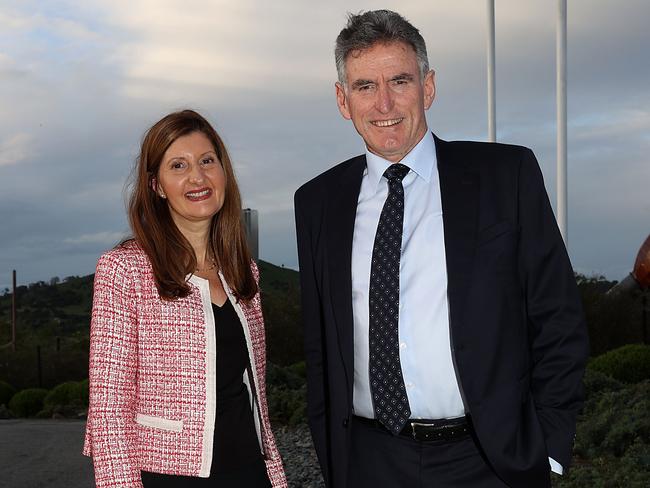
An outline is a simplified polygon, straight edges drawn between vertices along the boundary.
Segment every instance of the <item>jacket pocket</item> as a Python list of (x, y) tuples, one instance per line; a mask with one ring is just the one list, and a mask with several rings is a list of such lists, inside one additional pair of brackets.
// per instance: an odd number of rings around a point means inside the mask
[(135, 418), (135, 422), (143, 426), (150, 427), (176, 432), (181, 432), (183, 427), (183, 420), (172, 420), (160, 417), (153, 416), (137, 413)]
[(493, 240), (502, 235), (515, 230), (511, 223), (508, 221), (502, 221), (495, 224), (491, 225), (484, 229), (480, 230), (477, 236), (477, 246), (479, 247)]

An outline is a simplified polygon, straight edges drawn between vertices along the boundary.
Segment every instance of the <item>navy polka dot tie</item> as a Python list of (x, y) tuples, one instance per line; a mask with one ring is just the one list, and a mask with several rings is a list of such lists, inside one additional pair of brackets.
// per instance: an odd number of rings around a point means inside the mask
[(402, 180), (409, 171), (408, 167), (399, 163), (394, 163), (383, 173), (388, 182), (388, 195), (383, 207), (379, 221), (373, 249), (369, 290), (369, 378), (376, 419), (394, 434), (398, 434), (403, 428), (411, 413), (400, 364), (398, 323), (399, 319), (399, 276), (404, 207), (404, 192)]

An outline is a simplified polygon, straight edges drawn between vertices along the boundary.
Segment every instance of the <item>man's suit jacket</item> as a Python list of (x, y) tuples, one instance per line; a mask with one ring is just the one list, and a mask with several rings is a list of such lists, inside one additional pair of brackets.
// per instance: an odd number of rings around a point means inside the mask
[[(572, 269), (546, 194), (540, 169), (531, 150), (519, 146), (466, 142), (445, 142), (435, 137), (441, 191), (447, 270), (452, 352), (463, 397), (482, 449), (498, 475), (512, 487), (549, 486), (548, 455), (567, 468), (570, 463), (577, 414), (583, 401), (582, 378), (588, 351), (586, 328)], [(353, 325), (351, 283), (351, 249), (357, 202), (366, 158), (360, 155), (336, 166), (302, 186), (295, 194), (295, 204), (307, 369), (309, 423), (326, 484), (336, 488), (346, 487), (350, 419), (352, 413), (353, 375)]]

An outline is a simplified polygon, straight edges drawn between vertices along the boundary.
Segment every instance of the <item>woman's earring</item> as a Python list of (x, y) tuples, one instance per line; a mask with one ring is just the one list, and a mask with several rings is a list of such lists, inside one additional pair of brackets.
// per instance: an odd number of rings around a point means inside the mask
[(166, 197), (164, 193), (161, 188), (158, 187), (157, 180), (155, 177), (152, 177), (150, 184), (153, 191), (157, 193), (161, 198), (166, 199)]

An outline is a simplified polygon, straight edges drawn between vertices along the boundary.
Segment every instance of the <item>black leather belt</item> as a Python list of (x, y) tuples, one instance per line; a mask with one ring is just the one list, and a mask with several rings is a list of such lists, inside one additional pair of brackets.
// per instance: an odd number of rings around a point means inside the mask
[[(426, 420), (424, 419), (413, 419), (408, 421), (399, 435), (412, 438), (418, 441), (448, 441), (463, 438), (469, 436), (472, 431), (472, 427), (467, 416), (453, 419)], [(369, 419), (362, 417), (354, 416), (356, 420), (364, 424), (385, 429), (381, 423), (374, 419)]]

